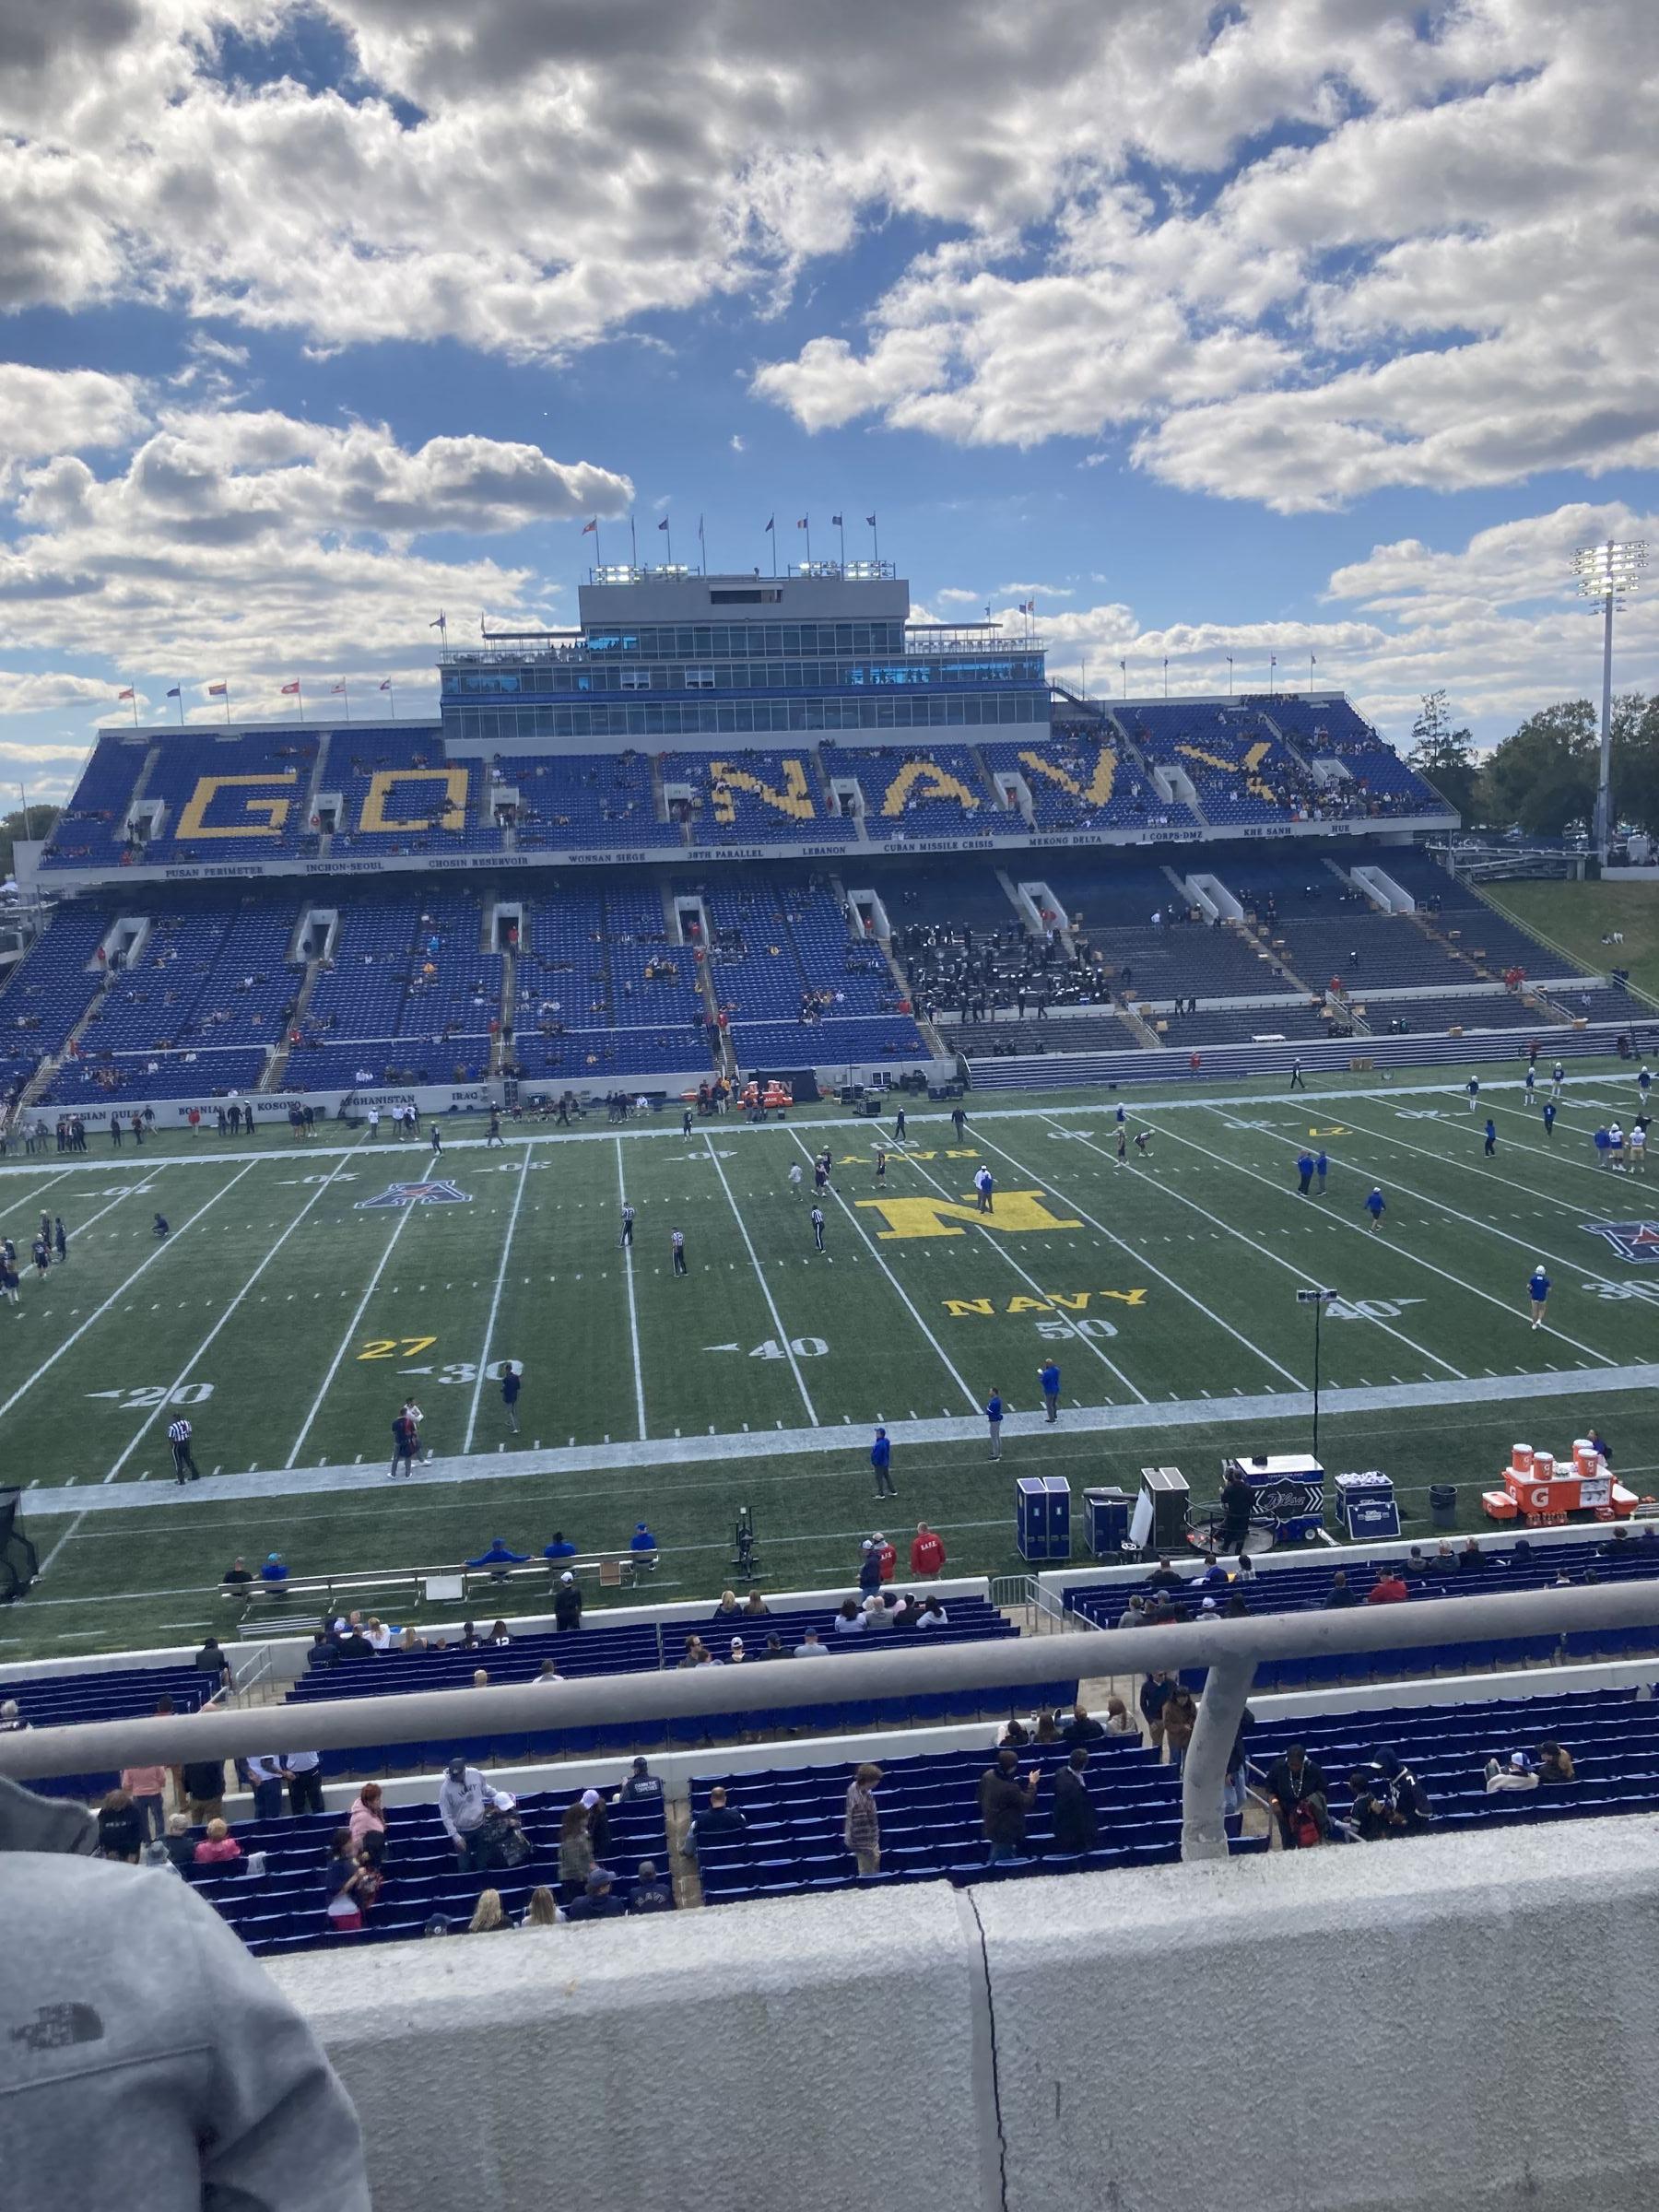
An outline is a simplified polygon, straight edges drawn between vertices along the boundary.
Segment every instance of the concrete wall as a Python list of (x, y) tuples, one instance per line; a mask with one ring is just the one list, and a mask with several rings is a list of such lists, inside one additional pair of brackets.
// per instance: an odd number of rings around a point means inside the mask
[(640, 1924), (456, 1938), (292, 1959), (269, 1969), (324, 2036), (366, 2123), (377, 2206), (483, 2212), (545, 2201), (551, 2175), (578, 2176), (596, 2202), (728, 2212), (734, 2204), (863, 2205), (876, 2193), (932, 2212), (1042, 2212), (1084, 2205), (1180, 2212), (1269, 2201), (1277, 2212), (1450, 2212), (1523, 2204), (1529, 2212), (1645, 2212), (1659, 2183), (1659, 1986), (1650, 1960), (1659, 1913), (1659, 1859), (1650, 1824), (1612, 1819), (1117, 1874), (1012, 1881), (954, 1894), (944, 1884), (726, 1907)]

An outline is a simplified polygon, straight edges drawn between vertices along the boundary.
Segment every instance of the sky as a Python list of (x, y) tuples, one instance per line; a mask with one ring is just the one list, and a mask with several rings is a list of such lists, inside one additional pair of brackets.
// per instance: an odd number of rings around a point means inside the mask
[[(435, 631), (576, 620), (576, 586), (594, 557), (681, 559), (748, 570), (825, 555), (869, 556), (873, 533), (931, 618), (1033, 618), (1057, 677), (1103, 693), (1227, 689), (1339, 686), (1396, 742), (1431, 688), (1488, 745), (1536, 707), (1600, 683), (1600, 621), (1572, 588), (1576, 546), (1654, 535), (1659, 502), (1659, 7), (1651, 0), (5, 0), (0, 38), (0, 784), (62, 798), (98, 726), (124, 715), (198, 721), (273, 715), (294, 704), (363, 716), (432, 711)], [(1619, 688), (1659, 685), (1659, 576), (1620, 618)]]

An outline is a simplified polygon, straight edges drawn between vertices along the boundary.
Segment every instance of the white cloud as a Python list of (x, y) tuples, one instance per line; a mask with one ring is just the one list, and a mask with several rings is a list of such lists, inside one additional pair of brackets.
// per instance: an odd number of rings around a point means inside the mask
[(0, 484), (7, 464), (51, 454), (68, 449), (116, 447), (127, 441), (142, 425), (145, 416), (137, 379), (88, 370), (50, 371), (14, 362), (0, 362)]
[(1068, 598), (1075, 595), (1070, 588), (1043, 582), (1005, 582), (996, 588), (1003, 594), (1028, 596), (1038, 595), (1049, 598)]

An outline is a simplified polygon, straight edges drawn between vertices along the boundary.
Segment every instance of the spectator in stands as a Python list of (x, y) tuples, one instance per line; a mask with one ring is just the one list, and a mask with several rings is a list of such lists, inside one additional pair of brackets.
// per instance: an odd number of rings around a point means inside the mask
[(735, 1622), (743, 1618), (744, 1608), (733, 1590), (728, 1589), (723, 1592), (712, 1617), (715, 1622)]
[(1348, 1822), (1359, 1840), (1369, 1841), (1384, 1840), (1389, 1833), (1389, 1809), (1386, 1794), (1373, 1770), (1355, 1769), (1348, 1777), (1351, 1800)]
[(506, 1648), (511, 1646), (512, 1639), (504, 1620), (499, 1619), (491, 1626), (487, 1641), (491, 1648)]
[(866, 1630), (870, 1633), (890, 1631), (893, 1626), (892, 1614), (883, 1594), (874, 1594), (865, 1600), (864, 1610)]
[(1139, 1734), (1139, 1728), (1122, 1698), (1114, 1695), (1108, 1699), (1104, 1732), (1109, 1736), (1122, 1736)]
[(324, 1810), (319, 1754), (314, 1751), (290, 1751), (283, 1755), (282, 1765), (288, 1783), (290, 1812), (296, 1816), (306, 1813), (320, 1814)]
[(347, 1632), (337, 1640), (336, 1653), (340, 1661), (371, 1660), (375, 1655), (374, 1646), (366, 1634), (361, 1624), (354, 1618), (348, 1628)]
[(313, 1631), (312, 1642), (306, 1654), (308, 1672), (334, 1668), (339, 1656), (336, 1641), (329, 1632), (324, 1630)]
[(891, 1624), (896, 1630), (912, 1630), (918, 1627), (922, 1607), (913, 1594), (905, 1593), (900, 1598), (892, 1612)]
[(487, 1670), (481, 1667), (475, 1670), (471, 1678), (471, 1686), (476, 1688), (486, 1688), (488, 1685), (489, 1677)]
[(631, 1771), (613, 1800), (614, 1804), (661, 1803), (664, 1795), (662, 1780), (650, 1772), (646, 1759), (641, 1755), (633, 1759)]
[(194, 1863), (195, 1840), (191, 1836), (188, 1814), (176, 1813), (169, 1817), (163, 1840), (163, 1847), (171, 1865), (180, 1871)]
[(631, 1915), (674, 1910), (673, 1893), (660, 1878), (654, 1861), (647, 1859), (639, 1863), (636, 1880), (627, 1903), (628, 1912)]
[(280, 1818), (283, 1807), (283, 1774), (280, 1756), (272, 1754), (249, 1754), (243, 1762), (253, 1797), (254, 1818), (262, 1820)]
[(1029, 1813), (1035, 1803), (1041, 1773), (1036, 1767), (1030, 1769), (1023, 1787), (1018, 1781), (1018, 1760), (1015, 1750), (1006, 1748), (1000, 1751), (995, 1764), (984, 1771), (979, 1785), (979, 1806), (983, 1833), (988, 1846), (987, 1865), (1014, 1862), (1023, 1857)]
[(166, 1825), (164, 1806), (169, 1770), (164, 1765), (153, 1764), (123, 1768), (119, 1777), (120, 1788), (131, 1797), (138, 1817), (145, 1841), (152, 1841), (163, 1836)]
[(843, 1601), (834, 1619), (833, 1626), (837, 1633), (845, 1635), (864, 1632), (866, 1625), (864, 1614), (858, 1601), (849, 1598)]
[(141, 2201), (147, 2212), (195, 2212), (203, 2205), (260, 2206), (263, 2212), (368, 2212), (369, 2195), (355, 2114), (307, 2027), (212, 1907), (182, 1882), (90, 1860), (95, 1826), (86, 1809), (0, 1782), (0, 1848), (7, 1901), (5, 1973), (12, 2028), (6, 2057), (6, 2202), (17, 2211), (50, 2205), (89, 2206)]
[(225, 1791), (225, 1769), (223, 1759), (205, 1759), (185, 1761), (181, 1769), (182, 1787), (192, 1824), (203, 1827), (222, 1815)]
[(743, 1608), (743, 1618), (752, 1619), (770, 1617), (770, 1608), (759, 1590), (750, 1590)]
[(1117, 1628), (1135, 1628), (1147, 1625), (1147, 1601), (1140, 1593), (1131, 1594), (1124, 1608), (1113, 1625)]
[(1069, 1855), (1093, 1850), (1098, 1835), (1098, 1817), (1084, 1778), (1088, 1761), (1088, 1750), (1080, 1743), (1071, 1751), (1067, 1763), (1055, 1776), (1053, 1818), (1053, 1838), (1056, 1851)]
[(1340, 1569), (1334, 1571), (1331, 1587), (1324, 1602), (1324, 1609), (1342, 1609), (1357, 1606), (1360, 1602), (1348, 1583), (1346, 1571)]
[(585, 1816), (589, 1838), (596, 1863), (603, 1861), (610, 1850), (612, 1836), (608, 1806), (599, 1792), (591, 1788), (582, 1794), (579, 1801)]
[(1515, 1750), (1505, 1764), (1494, 1757), (1488, 1759), (1484, 1769), (1486, 1791), (1488, 1794), (1500, 1792), (1528, 1792), (1536, 1790), (1540, 1781), (1524, 1751)]
[(500, 1931), (511, 1926), (504, 1911), (500, 1892), (494, 1886), (481, 1891), (466, 1932), (473, 1933)]
[(554, 1606), (556, 1630), (562, 1631), (575, 1630), (581, 1628), (583, 1603), (583, 1591), (569, 1570), (561, 1571)]
[(229, 1832), (227, 1823), (222, 1818), (208, 1820), (205, 1836), (195, 1845), (194, 1858), (195, 1865), (232, 1865), (243, 1858), (242, 1846)]
[(1371, 1589), (1367, 1594), (1366, 1603), (1374, 1604), (1403, 1602), (1410, 1596), (1408, 1586), (1390, 1562), (1376, 1579)]
[(559, 1917), (564, 1922), (622, 1916), (627, 1907), (614, 1893), (614, 1877), (603, 1867), (595, 1867), (588, 1877), (582, 1892), (560, 1907)]
[(1178, 1589), (1183, 1586), (1183, 1579), (1174, 1569), (1167, 1556), (1160, 1555), (1156, 1568), (1147, 1578), (1148, 1586), (1155, 1589), (1161, 1588)]
[(915, 1626), (920, 1630), (934, 1629), (948, 1625), (948, 1613), (937, 1596), (929, 1596), (922, 1605)]
[(1198, 1705), (1193, 1692), (1177, 1679), (1171, 1685), (1162, 1713), (1165, 1739), (1169, 1748), (1169, 1763), (1178, 1774), (1182, 1769), (1186, 1753), (1198, 1715)]
[(1163, 1713), (1173, 1686), (1172, 1678), (1163, 1669), (1149, 1673), (1143, 1682), (1138, 1700), (1148, 1746), (1155, 1750), (1161, 1748), (1164, 1738)]
[(918, 1524), (910, 1550), (911, 1571), (917, 1579), (931, 1579), (942, 1572), (946, 1563), (946, 1550), (941, 1539), (924, 1521)]
[(1387, 1794), (1390, 1826), (1399, 1832), (1419, 1833), (1430, 1824), (1433, 1813), (1427, 1794), (1419, 1781), (1390, 1747), (1379, 1747), (1371, 1763)]
[(259, 1578), (276, 1595), (288, 1582), (289, 1571), (280, 1553), (274, 1551), (267, 1556), (259, 1571)]
[(1029, 1747), (1031, 1741), (1031, 1731), (1016, 1716), (1011, 1716), (1003, 1728), (997, 1739), (999, 1747), (1023, 1748)]
[(637, 1524), (629, 1544), (629, 1550), (636, 1570), (655, 1570), (659, 1563), (659, 1547), (646, 1522), (641, 1521)]
[(1571, 1753), (1553, 1739), (1545, 1739), (1538, 1744), (1536, 1754), (1536, 1771), (1540, 1784), (1563, 1784), (1577, 1781), (1576, 1768)]
[(1308, 1757), (1304, 1746), (1295, 1742), (1267, 1771), (1265, 1784), (1271, 1811), (1277, 1824), (1283, 1847), (1291, 1850), (1329, 1839), (1327, 1783), (1322, 1766)]
[(381, 1785), (371, 1782), (363, 1784), (349, 1809), (348, 1823), (354, 1848), (360, 1851), (368, 1836), (376, 1835), (383, 1840), (387, 1834), (387, 1822), (383, 1807)]
[(843, 1841), (846, 1850), (854, 1855), (859, 1876), (873, 1876), (880, 1870), (879, 1818), (874, 1793), (883, 1779), (882, 1769), (871, 1763), (860, 1764), (846, 1793), (843, 1821)]
[(97, 1837), (100, 1856), (135, 1865), (147, 1838), (143, 1820), (129, 1792), (123, 1786), (105, 1794), (97, 1815)]
[(443, 1782), (440, 1785), (437, 1801), (441, 1822), (469, 1872), (484, 1865), (486, 1851), (485, 1823), (492, 1804), (491, 1794), (481, 1774), (458, 1756), (450, 1761)]
[(544, 1547), (543, 1556), (551, 1561), (576, 1556), (578, 1547), (567, 1539), (562, 1531), (556, 1531), (551, 1542)]
[(1046, 1709), (1037, 1713), (1035, 1725), (1034, 1739), (1037, 1744), (1048, 1746), (1059, 1743), (1062, 1739), (1056, 1712), (1051, 1709)]
[(545, 1885), (538, 1885), (532, 1892), (519, 1926), (527, 1930), (551, 1928), (558, 1924), (559, 1917), (557, 1904), (552, 1893)]
[(244, 1598), (253, 1582), (253, 1578), (241, 1557), (238, 1555), (221, 1579), (221, 1595), (232, 1598)]
[(1438, 1575), (1452, 1575), (1457, 1571), (1456, 1558), (1450, 1544), (1443, 1541), (1439, 1544), (1435, 1557), (1430, 1563), (1430, 1572)]
[(805, 1633), (803, 1641), (794, 1648), (794, 1657), (828, 1656), (827, 1647), (823, 1646), (817, 1629), (808, 1629)]
[(559, 1841), (559, 1863), (561, 1900), (569, 1902), (581, 1893), (594, 1865), (594, 1853), (589, 1831), (587, 1813), (581, 1800), (577, 1799), (567, 1808), (561, 1819)]
[(18, 1700), (8, 1699), (0, 1703), (0, 1734), (23, 1732), (30, 1725), (21, 1715)]
[(1063, 1733), (1064, 1740), (1076, 1748), (1103, 1737), (1107, 1732), (1103, 1724), (1093, 1719), (1082, 1703), (1074, 1706), (1070, 1719)]
[(1396, 1571), (1407, 1580), (1418, 1580), (1426, 1577), (1430, 1571), (1430, 1563), (1418, 1546), (1413, 1544), (1406, 1559), (1396, 1562)]
[(688, 1833), (686, 1853), (694, 1859), (701, 1844), (719, 1838), (747, 1833), (747, 1819), (741, 1810), (730, 1804), (727, 1790), (717, 1784), (711, 1792), (707, 1807), (693, 1819)]
[(677, 1664), (680, 1670), (684, 1670), (714, 1664), (712, 1656), (700, 1637), (693, 1633), (688, 1636), (681, 1659)]

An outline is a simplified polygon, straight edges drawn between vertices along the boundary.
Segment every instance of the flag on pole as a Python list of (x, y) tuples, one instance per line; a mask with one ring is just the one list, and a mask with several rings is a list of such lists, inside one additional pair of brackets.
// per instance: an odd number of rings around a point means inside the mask
[(660, 532), (666, 532), (669, 528), (669, 519), (665, 514), (656, 525)]
[(583, 526), (581, 535), (596, 534), (597, 525), (596, 518), (588, 521)]
[(300, 690), (300, 683), (297, 679), (284, 684), (280, 688), (280, 693), (284, 696), (298, 695)]
[(841, 514), (836, 513), (830, 517), (831, 526), (839, 528), (843, 527), (843, 518)]
[(393, 688), (393, 679), (388, 678), (382, 681), (379, 687), (380, 691), (390, 691)]
[(796, 527), (800, 530), (806, 530), (809, 526), (808, 517), (797, 518)]
[(135, 699), (135, 691), (132, 687), (119, 691), (118, 700), (122, 701), (130, 701)]
[(764, 527), (764, 534), (772, 534), (774, 530), (775, 516), (770, 518), (767, 524)]
[(331, 695), (342, 695), (346, 693), (347, 688), (345, 681), (341, 681), (331, 687)]
[(436, 627), (441, 629), (446, 627), (446, 615), (441, 610), (440, 616), (428, 625), (430, 627)]
[(169, 699), (178, 699), (182, 696), (180, 688), (176, 687), (168, 690), (165, 695)]
[(868, 514), (865, 519), (867, 527), (875, 528), (877, 522), (877, 516), (874, 514)]
[(211, 697), (223, 697), (227, 695), (228, 688), (227, 684), (223, 682), (207, 685), (206, 689), (207, 695)]
[(1316, 656), (1312, 653), (1310, 653), (1310, 662), (1311, 665), (1316, 665)]

